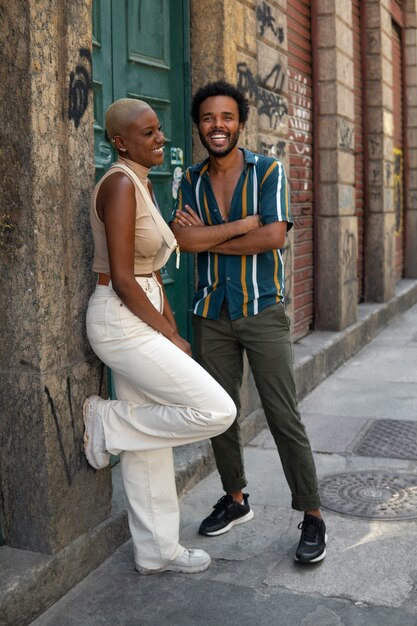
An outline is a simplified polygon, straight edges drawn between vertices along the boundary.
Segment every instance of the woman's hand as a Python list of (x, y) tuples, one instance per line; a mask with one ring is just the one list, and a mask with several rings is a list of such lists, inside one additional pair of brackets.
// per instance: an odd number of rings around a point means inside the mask
[(189, 356), (191, 357), (192, 356), (191, 352), (191, 348), (190, 344), (177, 333), (175, 333), (170, 339), (175, 345), (183, 351)]

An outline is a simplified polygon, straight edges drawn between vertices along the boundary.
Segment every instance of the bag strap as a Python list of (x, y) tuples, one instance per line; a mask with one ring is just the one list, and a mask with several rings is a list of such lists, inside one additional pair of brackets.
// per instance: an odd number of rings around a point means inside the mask
[(125, 164), (117, 162), (110, 167), (113, 169), (121, 169), (131, 178), (143, 197), (149, 210), (150, 214), (167, 246), (172, 250), (176, 244), (176, 240), (171, 230), (154, 204), (151, 200), (149, 193), (142, 182), (133, 170)]

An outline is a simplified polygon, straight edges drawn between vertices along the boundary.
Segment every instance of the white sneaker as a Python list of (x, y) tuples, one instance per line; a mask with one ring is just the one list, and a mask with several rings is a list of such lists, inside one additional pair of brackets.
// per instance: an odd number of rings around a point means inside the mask
[(164, 566), (158, 569), (146, 569), (136, 564), (135, 568), (138, 573), (146, 575), (159, 573), (166, 571), (171, 571), (185, 573), (196, 573), (205, 571), (209, 566), (211, 562), (210, 556), (204, 551), (200, 549), (188, 549), (184, 548), (182, 553), (177, 557)]
[(110, 462), (110, 453), (106, 451), (106, 446), (105, 441), (104, 430), (101, 418), (97, 411), (98, 406), (107, 402), (95, 394), (85, 400), (83, 407), (83, 416), (85, 428), (84, 437), (84, 450), (88, 463), (96, 470), (106, 468)]

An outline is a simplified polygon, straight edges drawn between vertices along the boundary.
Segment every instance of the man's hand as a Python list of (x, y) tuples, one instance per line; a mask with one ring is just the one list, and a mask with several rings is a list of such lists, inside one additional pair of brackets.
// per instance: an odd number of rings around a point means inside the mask
[(262, 225), (261, 219), (259, 215), (251, 215), (241, 219), (244, 230), (244, 232), (242, 232), (242, 235), (247, 233), (253, 230), (259, 229)]
[(204, 222), (198, 216), (189, 205), (185, 205), (185, 210), (176, 210), (176, 217), (174, 221), (181, 226), (205, 226)]
[[(176, 217), (174, 221), (183, 227), (198, 226), (206, 226), (205, 224), (189, 205), (185, 205), (185, 210), (180, 210), (176, 211)], [(235, 236), (239, 236), (256, 229), (262, 225), (261, 220), (259, 215), (251, 215), (237, 221), (239, 224), (239, 230)]]

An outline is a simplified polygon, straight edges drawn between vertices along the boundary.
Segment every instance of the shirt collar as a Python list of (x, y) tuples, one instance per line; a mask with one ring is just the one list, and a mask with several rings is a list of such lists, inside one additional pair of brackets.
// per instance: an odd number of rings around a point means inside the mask
[[(257, 159), (255, 154), (249, 150), (243, 147), (238, 147), (243, 152), (245, 164), (245, 169), (248, 164), (256, 164)], [(204, 169), (203, 173), (207, 171), (207, 167), (209, 160), (208, 156), (206, 159), (195, 166), (195, 170), (201, 174)]]

